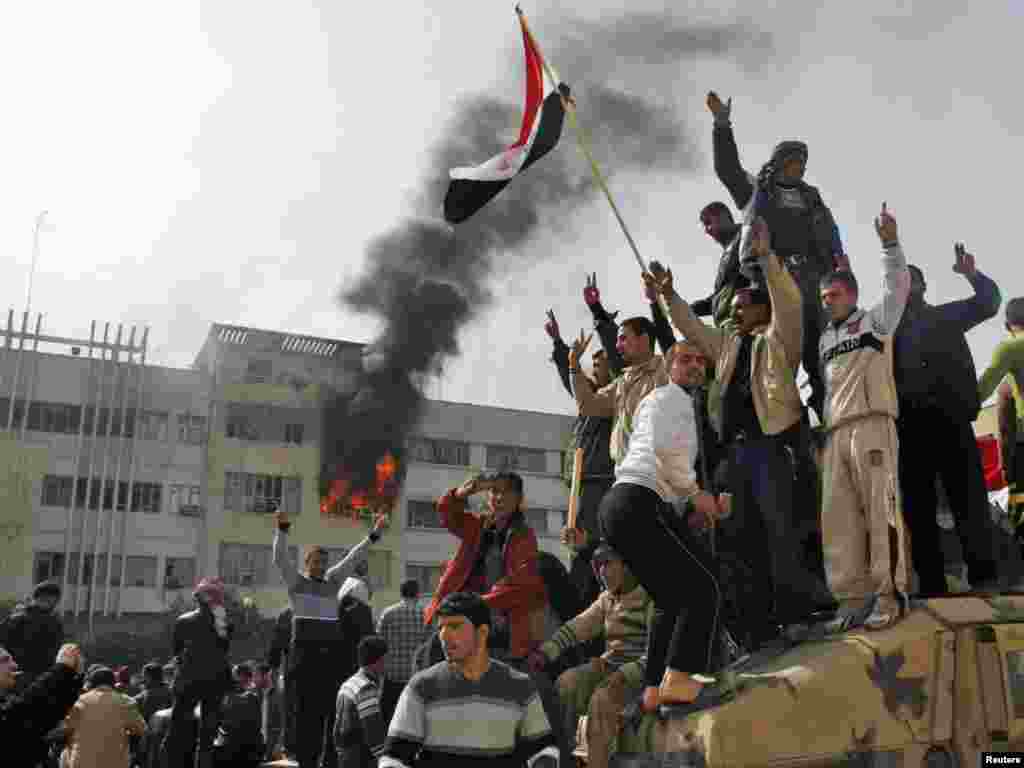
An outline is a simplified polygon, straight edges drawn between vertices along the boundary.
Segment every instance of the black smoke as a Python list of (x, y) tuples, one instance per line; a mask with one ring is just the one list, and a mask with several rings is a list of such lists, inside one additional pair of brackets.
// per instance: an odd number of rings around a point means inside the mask
[[(490, 282), (496, 272), (525, 267), (531, 260), (524, 248), (537, 232), (562, 229), (560, 224), (600, 193), (576, 144), (576, 135), (567, 119), (559, 146), (517, 179), (473, 218), (453, 229), (439, 218), (451, 168), (479, 163), (503, 150), (518, 132), (521, 106), (478, 94), (460, 100), (442, 138), (431, 150), (430, 165), (417, 206), (422, 217), (405, 220), (372, 241), (366, 251), (366, 273), (340, 291), (340, 301), (350, 309), (382, 318), (384, 325), (352, 400), (339, 399), (326, 408), (323, 445), (326, 482), (344, 473), (359, 490), (373, 486), (376, 462), (389, 450), (403, 467), (404, 441), (419, 419), (424, 400), (417, 382), (459, 352), (458, 332), (491, 304)], [(672, 14), (633, 13), (599, 23), (570, 19), (557, 25), (575, 32), (546, 42), (546, 30), (536, 29), (543, 51), (571, 87), (597, 159), (606, 174), (647, 170), (693, 174), (700, 165), (694, 134), (672, 103), (681, 90), (688, 93), (701, 86), (687, 82), (686, 66), (701, 59), (763, 55), (768, 49), (764, 34), (746, 24), (713, 25), (693, 23)], [(522, 50), (518, 47), (509, 57), (507, 78), (522, 78)]]

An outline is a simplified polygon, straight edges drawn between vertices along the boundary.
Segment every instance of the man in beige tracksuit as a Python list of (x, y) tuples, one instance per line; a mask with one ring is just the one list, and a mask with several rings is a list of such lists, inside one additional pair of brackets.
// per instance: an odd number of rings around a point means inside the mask
[[(910, 290), (910, 275), (897, 235), (897, 224), (884, 205), (875, 225), (883, 247), (884, 286), (882, 299), (868, 311), (857, 307), (858, 285), (851, 271), (834, 271), (821, 280), (821, 298), (830, 321), (821, 334), (820, 351), (826, 386), (825, 423), (828, 435), (823, 458), (823, 491), (822, 532), (826, 570), (833, 593), (849, 617), (873, 604), (863, 626), (878, 630), (891, 624), (901, 614), (898, 591), (906, 596), (909, 585), (908, 542), (900, 503), (898, 477), (898, 446), (895, 421), (899, 411), (893, 371), (893, 335), (900, 322)], [(890, 551), (889, 527), (897, 530), (898, 552)]]

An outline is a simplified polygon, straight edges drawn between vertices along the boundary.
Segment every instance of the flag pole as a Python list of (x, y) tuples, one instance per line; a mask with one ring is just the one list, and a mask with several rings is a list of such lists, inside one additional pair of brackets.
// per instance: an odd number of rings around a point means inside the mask
[[(590, 149), (590, 143), (583, 128), (575, 115), (575, 101), (561, 92), (562, 107), (567, 115), (580, 145), (580, 149), (590, 164), (590, 168), (608, 203), (626, 237), (641, 269), (646, 272), (647, 266), (643, 259), (623, 216), (611, 195), (607, 182)], [(541, 51), (541, 47), (526, 23), (526, 15), (517, 4), (514, 11), (519, 15), (519, 23), (537, 52), (548, 78), (557, 89), (559, 83), (548, 64), (548, 60)]]

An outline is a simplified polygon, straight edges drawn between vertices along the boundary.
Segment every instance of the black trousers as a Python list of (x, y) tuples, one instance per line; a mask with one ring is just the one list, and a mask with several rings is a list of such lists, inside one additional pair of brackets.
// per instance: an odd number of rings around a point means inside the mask
[[(169, 728), (164, 744), (168, 768), (192, 768), (196, 765), (197, 743), (199, 755), (211, 755), (219, 719), (222, 699), (227, 690), (227, 680), (191, 682), (180, 685), (175, 691)], [(197, 740), (193, 714), (197, 703), (201, 707)]]
[[(590, 606), (603, 590), (592, 566), (591, 555), (596, 548), (600, 535), (600, 525), (598, 517), (601, 500), (610, 488), (613, 481), (612, 477), (600, 479), (584, 479), (581, 485), (581, 495), (578, 506), (577, 527), (586, 531), (590, 539), (590, 545), (586, 551), (575, 554), (572, 558), (570, 568), (570, 579), (576, 587), (584, 606)], [(592, 658), (604, 652), (605, 644), (603, 638), (596, 638), (581, 647), (584, 658)]]
[(710, 556), (685, 525), (654, 491), (638, 485), (616, 484), (605, 496), (600, 507), (600, 519), (605, 536), (655, 602), (659, 615), (648, 631), (649, 639), (645, 681), (648, 686), (659, 686), (666, 667), (689, 674), (707, 674), (714, 671), (717, 663), (721, 615), (721, 593)]
[(994, 579), (998, 574), (995, 531), (991, 518), (981, 456), (970, 422), (953, 420), (948, 413), (936, 407), (916, 407), (912, 404), (901, 402), (897, 428), (899, 443), (899, 472), (904, 518), (910, 535), (912, 564), (918, 576), (920, 593), (924, 595), (941, 595), (947, 592), (939, 528), (936, 520), (937, 500), (936, 479), (941, 479), (949, 501), (969, 578), (972, 583)]
[(813, 536), (818, 516), (805, 516), (798, 529), (794, 513), (795, 504), (810, 497), (796, 485), (806, 474), (800, 469), (800, 426), (783, 434), (735, 442), (729, 446), (728, 486), (731, 493), (733, 514), (726, 524), (737, 533), (732, 539), (741, 547), (741, 556), (749, 565), (756, 579), (748, 610), (751, 626), (763, 626), (764, 637), (772, 637), (772, 626), (798, 623), (833, 602), (823, 579), (808, 568), (804, 549), (807, 539)]
[(386, 725), (389, 725), (396, 709), (399, 698), (408, 681), (398, 681), (385, 678), (380, 699), (380, 708)]
[(330, 660), (320, 655), (314, 655), (288, 672), (295, 678), (293, 690), (295, 697), (294, 721), (295, 727), (295, 757), (299, 768), (318, 768), (326, 740), (326, 730), (333, 722), (338, 687), (335, 683), (335, 675), (325, 669)]

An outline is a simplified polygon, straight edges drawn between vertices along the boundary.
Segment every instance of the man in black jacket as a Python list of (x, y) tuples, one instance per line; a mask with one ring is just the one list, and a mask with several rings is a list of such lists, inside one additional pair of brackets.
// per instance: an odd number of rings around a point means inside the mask
[(0, 627), (0, 642), (15, 658), (21, 670), (18, 680), (18, 689), (23, 690), (37, 677), (52, 667), (52, 661), (62, 644), (64, 635), (62, 623), (55, 613), (55, 609), (61, 598), (61, 587), (54, 581), (45, 581), (35, 586), (30, 600), (23, 606), (17, 607)]
[(750, 280), (740, 271), (740, 247), (742, 227), (736, 223), (728, 206), (724, 202), (716, 201), (705, 206), (700, 213), (700, 220), (707, 235), (723, 248), (712, 293), (704, 299), (692, 302), (691, 309), (697, 317), (711, 317), (716, 327), (722, 327), (730, 320), (732, 301), (737, 289), (749, 286)]
[(825, 388), (819, 364), (819, 340), (824, 321), (819, 295), (819, 282), (823, 276), (846, 263), (838, 229), (817, 188), (806, 183), (803, 178), (808, 158), (808, 145), (797, 141), (780, 142), (756, 178), (741, 166), (731, 122), (731, 99), (725, 103), (713, 92), (709, 92), (706, 103), (714, 118), (713, 141), (715, 171), (739, 209), (747, 211), (747, 222), (757, 215), (765, 219), (772, 237), (771, 246), (799, 285), (803, 299), (803, 329), (802, 362), (812, 387), (811, 404), (822, 421)]
[(295, 742), (295, 728), (294, 715), (296, 705), (294, 691), (294, 675), (287, 673), (287, 664), (283, 663), (290, 649), (293, 618), (293, 609), (289, 606), (280, 613), (276, 621), (267, 657), (267, 661), (271, 669), (272, 678), (276, 681), (279, 673), (283, 673), (283, 693), (280, 709), (280, 723), (276, 723), (268, 730), (277, 732), (280, 736), (272, 741), (268, 732), (271, 749), (282, 748), (289, 755), (296, 755)]
[(18, 695), (14, 691), (20, 667), (11, 653), (0, 646), (0, 740), (5, 746), (7, 756), (3, 763), (6, 768), (33, 768), (45, 758), (48, 748), (46, 735), (60, 724), (78, 699), (83, 683), (81, 654), (77, 645), (68, 644), (61, 647), (56, 656), (56, 663), (52, 665)]
[[(591, 557), (600, 537), (598, 529), (597, 510), (604, 493), (610, 488), (614, 477), (614, 469), (609, 450), (612, 418), (579, 415), (574, 425), (571, 448), (583, 450), (581, 489), (575, 531), (563, 531), (563, 539), (572, 552), (570, 576), (584, 604), (589, 605), (597, 598), (600, 588), (591, 566)], [(568, 362), (569, 348), (563, 340), (553, 311), (549, 311), (545, 329), (553, 342), (552, 357), (566, 391), (573, 397)], [(611, 382), (608, 355), (601, 349), (592, 354), (593, 378), (587, 378), (588, 385), (597, 390)], [(571, 484), (573, 456), (567, 456), (568, 480)], [(592, 646), (587, 650), (597, 656), (604, 649)]]
[(221, 579), (203, 579), (197, 586), (193, 595), (197, 605), (196, 609), (181, 616), (175, 622), (173, 633), (173, 650), (178, 671), (173, 688), (174, 700), (172, 716), (165, 742), (169, 768), (194, 768), (195, 759), (191, 720), (196, 703), (200, 705), (200, 718), (198, 746), (200, 756), (210, 754), (217, 728), (221, 699), (232, 683), (228, 655), (233, 628), (228, 621), (224, 604), (224, 587)]
[(894, 340), (894, 371), (899, 401), (899, 471), (905, 521), (909, 530), (913, 565), (919, 577), (919, 592), (924, 595), (947, 594), (943, 557), (937, 520), (936, 476), (940, 477), (948, 495), (972, 588), (992, 589), (998, 586), (995, 540), (981, 458), (972, 427), (980, 408), (976, 369), (964, 333), (997, 314), (1002, 299), (997, 284), (976, 269), (974, 257), (960, 243), (956, 243), (954, 270), (972, 283), (974, 297), (933, 306), (923, 299), (927, 286), (922, 270), (910, 264), (911, 293)]

